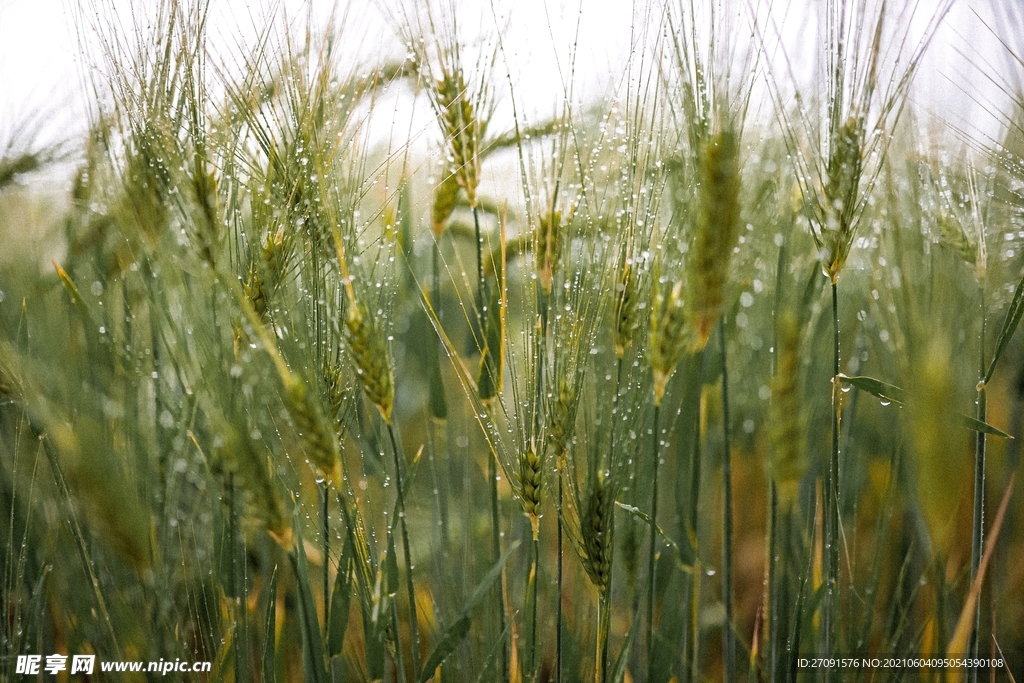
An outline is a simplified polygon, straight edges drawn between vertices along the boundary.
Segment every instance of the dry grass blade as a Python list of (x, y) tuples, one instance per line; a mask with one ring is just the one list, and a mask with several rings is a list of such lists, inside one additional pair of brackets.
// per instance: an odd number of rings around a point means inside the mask
[[(976, 604), (979, 598), (986, 571), (996, 545), (1014, 487), (1015, 479), (1015, 473), (1009, 481), (986, 541), (986, 547), (977, 572), (958, 620), (953, 634), (946, 648), (946, 652), (955, 656), (966, 652), (969, 639), (973, 625)], [(963, 680), (963, 669), (958, 668), (953, 671), (952, 681)]]

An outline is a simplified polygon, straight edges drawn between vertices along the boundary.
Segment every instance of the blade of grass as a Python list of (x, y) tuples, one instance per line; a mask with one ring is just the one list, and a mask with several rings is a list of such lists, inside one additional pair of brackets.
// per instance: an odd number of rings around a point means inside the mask
[(300, 630), (303, 647), (305, 680), (309, 683), (330, 683), (327, 670), (323, 639), (317, 617), (315, 604), (312, 593), (311, 584), (299, 517), (299, 506), (296, 504), (293, 525), (296, 542), (295, 548), (288, 554), (297, 581)]
[(995, 348), (987, 369), (983, 377), (982, 384), (987, 384), (991, 379), (998, 361), (1005, 350), (1024, 315), (1024, 278), (1022, 278), (1017, 285), (1008, 310), (999, 333), (996, 339)]
[(272, 683), (275, 679), (276, 664), (275, 660), (276, 640), (276, 609), (278, 568), (275, 564), (267, 591), (267, 603), (264, 621), (264, 646), (262, 658), (262, 682), (267, 683)]
[(503, 568), (519, 545), (519, 541), (515, 541), (498, 561), (487, 573), (472, 593), (461, 614), (443, 633), (434, 649), (428, 657), (418, 678), (419, 683), (425, 683), (433, 677), (435, 671), (459, 645), (469, 633), (471, 624), (471, 612), (482, 602), (501, 575)]
[(729, 402), (725, 321), (723, 316), (719, 322), (719, 334), (722, 375), (721, 380), (723, 423), (723, 522), (722, 577), (722, 597), (725, 608), (725, 622), (723, 626), (722, 643), (725, 666), (725, 681), (730, 682), (736, 680), (736, 662), (733, 603), (733, 518), (732, 477)]
[(354, 553), (351, 547), (351, 542), (347, 537), (340, 559), (331, 597), (327, 631), (327, 654), (331, 657), (341, 654), (344, 644), (344, 638), (347, 627), (352, 594), (351, 577), (351, 565)]
[[(1015, 473), (1011, 478), (1001, 502), (986, 543), (986, 547), (977, 572), (972, 584), (952, 637), (946, 649), (947, 655), (954, 656), (965, 652), (973, 626), (976, 608), (988, 564), (992, 557), (1014, 487), (1015, 479)], [(953, 671), (952, 681), (963, 680), (964, 670), (958, 668)]]
[[(886, 402), (902, 406), (908, 401), (906, 391), (900, 388), (873, 378), (864, 376), (849, 376), (840, 374), (839, 379), (841, 383), (850, 385), (867, 392)], [(963, 414), (958, 414), (958, 420), (967, 428), (977, 432), (997, 436), (1003, 438), (1012, 439), (1011, 435), (979, 419)]]

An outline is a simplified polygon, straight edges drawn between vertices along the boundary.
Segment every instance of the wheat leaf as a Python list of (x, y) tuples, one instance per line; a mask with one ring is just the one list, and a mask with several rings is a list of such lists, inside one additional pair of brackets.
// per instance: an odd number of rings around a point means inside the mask
[(313, 597), (299, 519), (299, 506), (295, 505), (294, 530), (296, 538), (296, 548), (289, 554), (297, 583), (301, 639), (305, 653), (305, 679), (312, 683), (329, 683), (321, 633), (317, 617), (315, 602)]
[(520, 542), (516, 541), (492, 567), (474, 591), (459, 618), (447, 628), (424, 664), (418, 679), (419, 683), (425, 683), (433, 677), (436, 670), (444, 661), (459, 645), (468, 634), (471, 624), (470, 611), (484, 599), (501, 574), (502, 569), (518, 546)]
[(898, 405), (902, 405), (906, 403), (906, 393), (903, 389), (870, 377), (862, 376), (847, 376), (841, 373), (838, 377), (842, 383), (848, 384), (873, 395), (884, 401), (889, 401)]
[(329, 656), (335, 656), (342, 652), (349, 614), (350, 603), (352, 595), (351, 576), (351, 562), (355, 555), (351, 543), (351, 539), (347, 539), (342, 552), (332, 593), (328, 626), (327, 650)]
[(997, 363), (1013, 335), (1024, 313), (1024, 278), (1022, 278), (1016, 288), (1001, 329), (997, 338), (994, 352), (982, 384), (987, 384), (993, 375)]
[(1014, 438), (1009, 434), (1000, 430), (989, 424), (964, 414), (959, 414), (959, 419), (964, 426), (974, 431), (1008, 439)]
[(273, 681), (275, 668), (275, 634), (278, 569), (275, 565), (267, 591), (267, 605), (264, 622), (265, 626), (264, 630), (265, 638), (262, 662), (263, 666), (263, 679), (267, 681)]
[[(906, 404), (906, 393), (903, 389), (870, 377), (862, 376), (847, 376), (841, 373), (838, 377), (841, 382), (856, 387), (877, 397), (881, 400), (900, 405)], [(964, 414), (958, 414), (958, 418), (963, 426), (974, 431), (1009, 439), (1013, 438), (1008, 434), (989, 424)]]

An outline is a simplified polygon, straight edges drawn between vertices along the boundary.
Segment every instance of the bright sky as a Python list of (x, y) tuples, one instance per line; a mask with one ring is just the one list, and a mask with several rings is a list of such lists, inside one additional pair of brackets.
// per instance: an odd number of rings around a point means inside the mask
[[(50, 130), (58, 134), (84, 128), (81, 59), (75, 21), (77, 0), (0, 0), (0, 145), (12, 121), (23, 120), (25, 112), (38, 111), (50, 121)], [(556, 51), (564, 60), (579, 17), (582, 25), (576, 82), (590, 88), (621, 61), (628, 50), (632, 8), (621, 0), (520, 0), (515, 3), (495, 0), (496, 11), (486, 2), (468, 2), (467, 7), (481, 7), (485, 25), (494, 25), (493, 14), (512, 16), (501, 33), (522, 98), (552, 105), (559, 99), (560, 82), (554, 60)], [(999, 92), (985, 81), (985, 74), (1024, 74), (1024, 66), (1012, 64), (981, 19), (1010, 37), (1024, 35), (1024, 11), (1000, 12), (992, 7), (1017, 0), (961, 0), (954, 8), (926, 60), (930, 68), (920, 73), (917, 98), (929, 108), (956, 122), (992, 129), (991, 114), (978, 116), (982, 110), (992, 111)], [(348, 9), (356, 26), (347, 35), (362, 38), (364, 51), (395, 43), (378, 7), (391, 5), (385, 0), (374, 6), (361, 0)], [(213, 36), (231, 34), (239, 28), (250, 35), (258, 22), (250, 18), (262, 0), (214, 0)], [(812, 0), (796, 0), (790, 3), (774, 2), (782, 34), (799, 35), (808, 28), (790, 17), (779, 19), (778, 8), (791, 8)], [(116, 0), (126, 26), (131, 24), (131, 6), (150, 6), (145, 0)], [(939, 0), (920, 0), (924, 13)], [(302, 7), (300, 0), (284, 0), (284, 7)], [(986, 64), (981, 72), (967, 60)], [(956, 83), (970, 83), (968, 95)], [(112, 0), (95, 0), (97, 5), (107, 5)], [(1023, 42), (1017, 37), (1018, 51)]]

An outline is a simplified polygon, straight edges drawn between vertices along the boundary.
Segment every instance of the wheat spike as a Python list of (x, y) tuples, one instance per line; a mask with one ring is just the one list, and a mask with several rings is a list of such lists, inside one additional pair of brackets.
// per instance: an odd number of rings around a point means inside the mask
[(564, 454), (575, 423), (578, 400), (578, 394), (576, 386), (570, 377), (561, 376), (558, 380), (557, 398), (549, 404), (546, 434), (547, 438), (546, 447), (557, 460)]
[(299, 375), (292, 373), (286, 377), (284, 384), (286, 404), (289, 412), (303, 441), (303, 449), (311, 464), (326, 478), (332, 481), (340, 481), (339, 469), (340, 461), (337, 443), (333, 430), (329, 429), (324, 419), (318, 402), (311, 396), (305, 383)]
[(558, 266), (561, 255), (561, 212), (553, 211), (548, 215), (542, 216), (539, 221), (539, 227), (537, 239), (538, 247), (536, 252), (539, 277), (544, 293), (550, 295), (555, 271)]
[(971, 240), (963, 229), (959, 221), (944, 210), (939, 215), (936, 220), (939, 236), (940, 245), (954, 252), (967, 264), (974, 266), (978, 258), (978, 248)]
[(505, 356), (505, 321), (504, 298), (501, 293), (502, 286), (499, 278), (499, 286), (493, 288), (490, 304), (488, 308), (485, 333), (485, 345), (482, 353), (478, 378), (478, 394), (481, 399), (486, 401), (494, 398), (500, 394), (503, 384)]
[(588, 498), (582, 526), (582, 532), (586, 553), (585, 568), (595, 586), (602, 595), (609, 589), (612, 560), (614, 495), (608, 478), (602, 471), (598, 475)]
[(663, 289), (656, 281), (654, 296), (654, 308), (652, 312), (650, 342), (650, 362), (654, 377), (654, 403), (659, 406), (665, 392), (668, 381), (674, 372), (677, 364), (685, 349), (685, 329), (681, 282), (674, 283), (667, 296), (663, 294)]
[(823, 272), (835, 283), (847, 259), (853, 239), (854, 217), (858, 202), (858, 190), (863, 169), (862, 148), (864, 133), (863, 119), (851, 116), (837, 131), (827, 168), (828, 176), (824, 190), (825, 205), (819, 219), (822, 224), (819, 247), (822, 251)]
[(799, 483), (803, 476), (807, 465), (802, 443), (803, 427), (801, 420), (801, 398), (799, 392), (800, 360), (800, 339), (801, 333), (797, 317), (792, 311), (782, 311), (779, 318), (778, 341), (778, 361), (775, 375), (771, 383), (770, 427), (771, 453), (769, 459), (770, 473), (778, 489), (781, 504), (787, 508), (795, 502)]
[(736, 240), (740, 216), (739, 194), (740, 188), (738, 146), (734, 135), (727, 131), (715, 135), (704, 142), (699, 158), (700, 188), (700, 212), (695, 247), (696, 266), (690, 269), (691, 277), (692, 307), (696, 331), (695, 346), (697, 350), (704, 348), (721, 314), (724, 288), (731, 255)]
[(621, 271), (616, 286), (616, 293), (617, 297), (614, 336), (614, 347), (617, 358), (623, 358), (627, 349), (632, 345), (639, 326), (638, 304), (639, 298), (639, 282), (635, 264), (627, 259)]
[(282, 225), (274, 234), (268, 233), (261, 247), (261, 251), (268, 278), (268, 288), (272, 291), (276, 289), (282, 280), (287, 268), (287, 251), (286, 236)]
[(446, 70), (435, 85), (436, 104), (440, 120), (451, 147), (458, 183), (465, 192), (470, 206), (474, 208), (477, 204), (477, 190), (479, 183), (479, 144), (485, 133), (487, 121), (477, 116), (476, 108), (469, 97), (465, 81), (461, 71), (453, 73)]
[(353, 298), (349, 300), (348, 312), (345, 320), (347, 344), (352, 356), (360, 383), (367, 397), (378, 409), (386, 422), (390, 424), (394, 400), (394, 388), (393, 375), (386, 343), (378, 325), (361, 302)]
[(446, 223), (451, 216), (457, 206), (458, 196), (461, 187), (455, 170), (447, 170), (445, 176), (436, 189), (431, 209), (431, 225), (434, 236), (438, 237), (443, 233)]
[(378, 409), (386, 423), (390, 424), (394, 400), (394, 380), (389, 351), (382, 331), (376, 318), (371, 315), (363, 302), (357, 296), (348, 267), (344, 243), (338, 226), (333, 226), (333, 236), (347, 301), (347, 310), (345, 320), (345, 337), (355, 365), (357, 376), (366, 396)]
[(0, 357), (0, 395), (16, 401), (22, 398), (22, 394), (19, 380), (14, 372), (8, 364), (6, 360)]
[(534, 539), (539, 537), (539, 519), (542, 509), (543, 459), (531, 443), (520, 456), (520, 491), (524, 512), (530, 520)]
[(340, 425), (340, 414), (344, 402), (345, 392), (345, 388), (344, 377), (340, 366), (328, 360), (324, 365), (323, 376), (327, 391), (328, 407), (330, 411), (330, 418), (336, 425)]
[(262, 278), (255, 263), (251, 263), (249, 268), (247, 278), (243, 286), (244, 293), (262, 322), (266, 324), (269, 320), (268, 309), (268, 294)]

